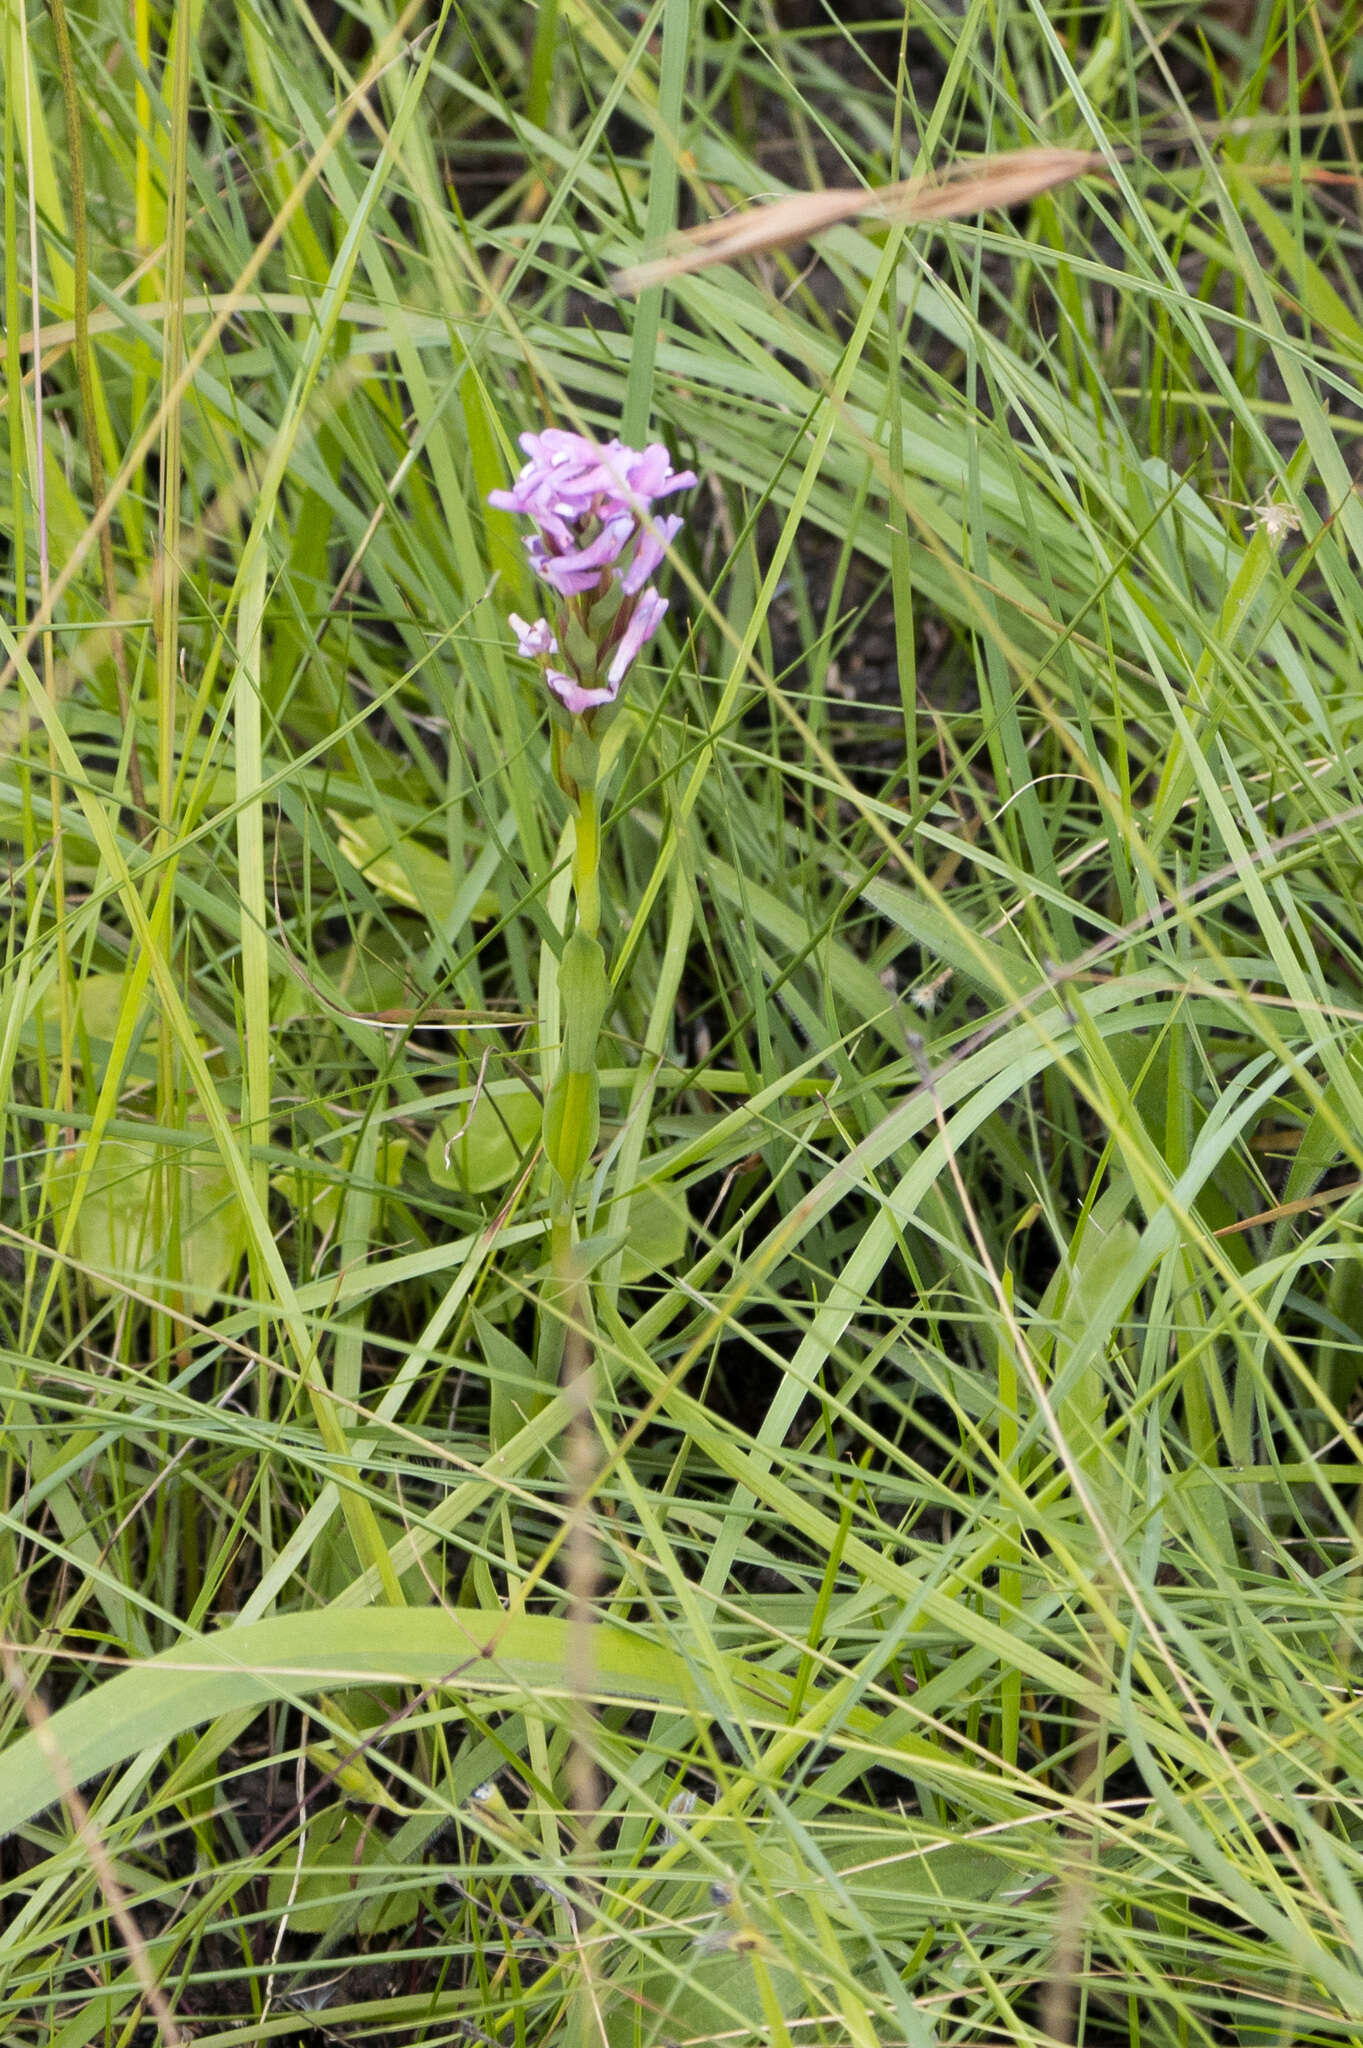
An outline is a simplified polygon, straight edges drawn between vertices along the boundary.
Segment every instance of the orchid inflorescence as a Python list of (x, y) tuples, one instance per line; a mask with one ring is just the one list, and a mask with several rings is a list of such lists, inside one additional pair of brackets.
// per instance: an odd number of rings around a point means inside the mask
[(560, 599), (552, 625), (546, 617), (530, 622), (510, 613), (521, 655), (539, 662), (547, 686), (568, 715), (589, 720), (597, 710), (615, 703), (629, 668), (655, 633), (668, 605), (649, 582), (683, 523), (681, 515), (650, 516), (653, 503), (697, 482), (692, 471), (673, 472), (669, 451), (658, 442), (638, 451), (614, 439), (601, 445), (567, 430), (552, 428), (519, 437), (528, 459), (510, 489), (490, 492), (491, 505), (532, 519), (536, 530), (525, 541), (531, 565)]
[(521, 655), (537, 663), (552, 697), (552, 774), (569, 803), (573, 908), (559, 950), (550, 956), (550, 989), (558, 1041), (544, 1057), (543, 1151), (551, 1173), (549, 1216), (554, 1292), (536, 1348), (537, 1374), (546, 1387), (554, 1382), (563, 1356), (565, 1330), (584, 1310), (582, 1274), (574, 1247), (579, 1185), (597, 1146), (600, 1127), (599, 1041), (611, 1008), (612, 984), (602, 940), (600, 777), (603, 771), (603, 736), (629, 670), (660, 624), (668, 605), (650, 581), (684, 522), (679, 514), (653, 515), (654, 504), (697, 482), (692, 471), (674, 471), (668, 449), (656, 442), (639, 451), (614, 438), (602, 444), (565, 429), (549, 428), (519, 437), (527, 459), (510, 489), (490, 492), (489, 504), (532, 521), (526, 545), (533, 571), (555, 594), (550, 616), (531, 621), (509, 614)]

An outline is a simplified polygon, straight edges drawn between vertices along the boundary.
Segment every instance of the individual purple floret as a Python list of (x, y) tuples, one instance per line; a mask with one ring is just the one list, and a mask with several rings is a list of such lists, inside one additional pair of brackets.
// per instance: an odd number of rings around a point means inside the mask
[(557, 643), (545, 619), (541, 619), (529, 624), (515, 613), (509, 615), (509, 622), (518, 639), (518, 651), (523, 657), (537, 658), (557, 651)]
[[(584, 716), (615, 701), (629, 668), (656, 631), (668, 604), (648, 582), (684, 523), (679, 514), (651, 517), (653, 502), (696, 483), (694, 472), (673, 472), (669, 453), (661, 443), (636, 451), (615, 440), (600, 446), (582, 435), (552, 428), (519, 437), (528, 459), (509, 490), (490, 492), (491, 505), (531, 519), (536, 529), (525, 542), (533, 569), (560, 598), (553, 628), (546, 618), (529, 623), (512, 614), (520, 654), (538, 660), (548, 686), (569, 715)], [(558, 655), (565, 667), (550, 666), (549, 656)]]
[[(637, 652), (656, 625), (656, 619), (639, 638), (628, 658), (620, 667), (620, 677), (599, 689), (584, 688), (576, 678), (550, 666), (545, 657), (558, 652), (558, 642), (544, 618), (530, 624), (511, 612), (509, 622), (517, 636), (518, 651), (522, 656), (539, 660), (546, 682), (571, 714), (580, 715), (614, 700), (620, 679)], [(657, 600), (660, 608), (656, 616), (660, 619), (666, 608), (665, 601)]]
[(647, 642), (652, 638), (668, 607), (666, 602), (652, 587), (641, 592), (627, 625), (616, 646), (607, 675), (607, 683), (617, 691), (629, 668)]

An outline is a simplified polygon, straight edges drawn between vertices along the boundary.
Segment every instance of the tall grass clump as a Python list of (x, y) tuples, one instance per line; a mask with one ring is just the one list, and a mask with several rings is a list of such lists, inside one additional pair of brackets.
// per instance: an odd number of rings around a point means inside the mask
[[(1363, 1374), (1363, 655), (1361, 30), (1358, 5), (859, 7), (776, 0), (196, 7), (6, 0), (3, 22), (4, 481), (0, 499), (0, 810), (9, 858), (0, 994), (0, 2036), (7, 2048), (302, 2043), (1049, 2045), (1269, 2048), (1363, 2038), (1362, 1384)], [(828, 205), (812, 243), (753, 230), (746, 256), (619, 280), (673, 236), (766, 199), (919, 180), (915, 205)], [(522, 465), (570, 447), (580, 489), (557, 509)]]

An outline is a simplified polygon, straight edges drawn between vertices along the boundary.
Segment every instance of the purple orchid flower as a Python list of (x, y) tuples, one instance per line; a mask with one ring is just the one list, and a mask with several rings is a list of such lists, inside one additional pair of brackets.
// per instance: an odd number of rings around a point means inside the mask
[[(553, 428), (519, 437), (528, 459), (510, 489), (490, 492), (489, 504), (532, 520), (535, 530), (525, 541), (532, 567), (560, 598), (554, 629), (544, 617), (530, 623), (511, 615), (520, 655), (539, 661), (548, 688), (569, 716), (585, 718), (616, 701), (629, 669), (658, 628), (668, 604), (649, 583), (683, 524), (680, 514), (651, 518), (652, 503), (696, 483), (694, 472), (673, 470), (668, 450), (659, 442), (637, 451), (614, 439), (602, 446), (576, 433)], [(549, 656), (558, 655), (565, 667), (550, 666)]]

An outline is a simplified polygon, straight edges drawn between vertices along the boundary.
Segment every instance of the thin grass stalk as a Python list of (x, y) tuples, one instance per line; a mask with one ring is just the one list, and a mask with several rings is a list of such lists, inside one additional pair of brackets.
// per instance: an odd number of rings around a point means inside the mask
[[(261, 684), (262, 639), (268, 567), (264, 549), (258, 551), (239, 612), (236, 671), (232, 691), (238, 869), (240, 877), (241, 1030), (244, 1041), (246, 1096), (242, 1135), (256, 1200), (262, 1213), (269, 1207), (268, 1167), (263, 1153), (269, 1141), (272, 1100), (271, 1019), (264, 828)], [(255, 1332), (258, 1352), (257, 1416), (264, 1423), (272, 1408), (269, 1365), (270, 1331), (263, 1314)], [(267, 1569), (273, 1556), (270, 1493), (262, 1488), (260, 1527), (262, 1562)], [(268, 1298), (268, 1281), (255, 1245), (247, 1246), (253, 1293), (262, 1303)]]
[[(50, 740), (48, 748), (52, 900), (57, 938), (57, 1007), (58, 1051), (55, 1083), (49, 1079), (48, 1056), (40, 1020), (39, 1067), (42, 1083), (57, 1110), (69, 1118), (74, 1104), (75, 1004), (68, 930), (61, 784)], [(37, 535), (40, 610), (50, 623), (54, 601), (52, 582), (47, 500), (47, 448), (41, 349), (35, 346), (33, 378), (34, 453), (32, 467), (33, 508)], [(41, 276), (36, 200), (36, 152), (33, 97), (32, 58), (25, 11), (19, 8), (19, 58), (24, 97), (24, 132), (28, 179), (28, 240), (30, 271), (30, 301), (35, 338), (39, 336), (41, 316), (39, 280)], [(44, 696), (49, 710), (55, 717), (58, 694), (53, 636), (50, 626), (40, 636)], [(49, 1187), (57, 1165), (58, 1148), (47, 1159), (44, 1179)], [(64, 1317), (70, 1313), (64, 1285), (60, 1294)], [(60, 1277), (53, 1268), (48, 1276), (54, 1284)], [(69, 1144), (71, 1135), (69, 1124), (62, 1135)]]
[[(645, 239), (658, 244), (675, 225), (680, 162), (685, 146), (683, 138), (684, 91), (693, 42), (694, 0), (666, 0), (662, 13), (657, 115), (649, 161)], [(652, 416), (657, 347), (663, 324), (663, 286), (647, 286), (641, 293), (633, 325), (629, 368), (622, 412), (621, 436), (628, 445), (642, 446), (648, 436)]]
[[(77, 373), (82, 431), (90, 477), (92, 499), (96, 510), (103, 503), (106, 479), (99, 434), (89, 322), (89, 247), (81, 112), (64, 0), (48, 0), (62, 87), (69, 155), (73, 251), (73, 349)], [(128, 765), (129, 789), (143, 829), (149, 829), (138, 739), (130, 694), (123, 634), (116, 623), (119, 610), (111, 526), (106, 521), (99, 533), (100, 566), (121, 721), (129, 734)]]

